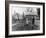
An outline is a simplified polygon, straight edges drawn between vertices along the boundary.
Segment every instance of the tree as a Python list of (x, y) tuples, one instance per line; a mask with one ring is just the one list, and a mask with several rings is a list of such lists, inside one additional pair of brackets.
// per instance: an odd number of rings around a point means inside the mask
[(39, 18), (40, 20), (40, 8), (37, 9)]
[(16, 14), (18, 18), (19, 21), (19, 14), (17, 12)]

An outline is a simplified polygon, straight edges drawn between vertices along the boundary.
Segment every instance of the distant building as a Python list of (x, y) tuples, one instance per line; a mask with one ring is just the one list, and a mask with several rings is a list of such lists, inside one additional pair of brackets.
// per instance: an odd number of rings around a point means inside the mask
[[(33, 16), (37, 16), (38, 15), (37, 10), (37, 8), (33, 9), (35, 8), (30, 8), (28, 9), (24, 12), (26, 21), (26, 24), (30, 23), (31, 25), (32, 23)], [(35, 19), (35, 18), (34, 17), (34, 19)]]

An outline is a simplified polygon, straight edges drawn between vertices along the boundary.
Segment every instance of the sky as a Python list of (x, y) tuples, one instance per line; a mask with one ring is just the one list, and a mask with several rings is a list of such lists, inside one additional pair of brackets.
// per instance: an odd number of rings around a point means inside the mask
[[(12, 7), (12, 14), (19, 13), (21, 15), (22, 15), (24, 11), (25, 14), (37, 14), (37, 8), (33, 8), (33, 11), (31, 12), (27, 12), (26, 8), (27, 9), (29, 8), (25, 7), (21, 7), (15, 6), (17, 7)], [(31, 11), (31, 8), (30, 9)]]

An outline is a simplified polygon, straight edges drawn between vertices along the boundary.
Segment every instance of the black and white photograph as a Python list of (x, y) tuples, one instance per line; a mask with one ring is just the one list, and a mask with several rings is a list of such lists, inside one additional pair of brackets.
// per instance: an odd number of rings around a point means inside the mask
[(37, 34), (35, 35), (39, 34), (43, 34), (44, 30), (43, 32), (44, 26), (42, 25), (44, 25), (43, 21), (44, 22), (43, 16), (44, 17), (43, 13), (44, 15), (43, 11), (44, 12), (43, 8), (44, 10), (43, 6), (44, 8), (43, 4), (45, 3), (34, 3), (36, 4), (32, 3), (25, 2), (21, 3), (23, 2), (19, 3), (21, 2), (17, 3), (9, 3), (8, 7), (9, 5), (8, 9), (9, 7), (8, 12), (9, 16), (8, 17), (8, 31), (9, 29), (8, 33), (10, 33), (7, 35), (18, 35), (31, 34)]
[[(14, 11), (12, 12), (12, 31), (26, 31), (27, 30), (28, 31), (28, 30), (40, 30), (40, 8), (36, 8), (36, 7), (19, 7), (19, 6), (16, 6), (14, 7), (13, 5), (12, 10)], [(14, 10), (13, 9), (14, 9)]]

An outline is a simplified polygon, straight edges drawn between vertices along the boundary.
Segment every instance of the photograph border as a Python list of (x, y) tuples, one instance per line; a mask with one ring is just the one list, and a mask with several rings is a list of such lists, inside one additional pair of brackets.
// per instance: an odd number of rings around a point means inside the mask
[[(18, 37), (29, 36), (36, 36), (45, 35), (45, 3), (39, 2), (30, 2), (18, 1), (5, 1), (5, 37)], [(8, 27), (9, 23), (9, 4), (16, 4), (14, 3), (23, 4), (28, 4), (39, 5), (43, 5), (43, 33), (32, 34), (28, 34), (16, 35), (9, 35), (9, 25)]]

